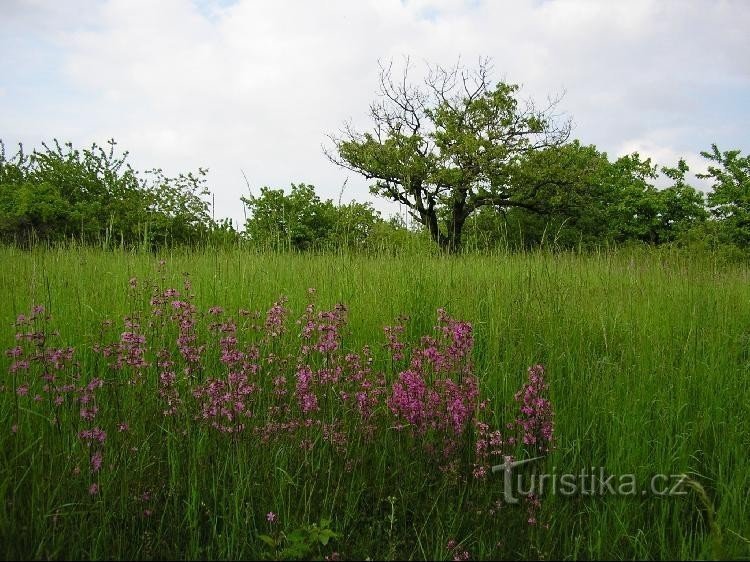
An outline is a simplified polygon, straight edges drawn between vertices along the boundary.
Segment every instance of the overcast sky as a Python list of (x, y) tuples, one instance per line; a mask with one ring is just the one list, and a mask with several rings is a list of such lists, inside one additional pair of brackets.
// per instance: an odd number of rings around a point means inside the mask
[[(695, 170), (704, 165), (698, 153), (715, 142), (723, 149), (750, 150), (750, 1), (605, 1), (597, 0), (455, 1), (343, 0), (339, 1), (167, 0), (0, 0), (0, 136), (8, 146), (22, 141), (28, 148), (55, 137), (81, 146), (115, 137), (137, 168), (163, 167), (169, 174), (208, 166), (210, 186), (216, 197), (216, 215), (242, 219), (241, 195), (247, 191), (241, 171), (246, 173), (255, 194), (262, 185), (287, 188), (291, 182), (313, 183), (322, 196), (337, 199), (343, 182), (349, 178), (343, 200), (370, 200), (365, 181), (328, 163), (321, 150), (327, 135), (348, 120), (365, 127), (368, 103), (375, 98), (379, 60), (409, 55), (414, 62), (454, 63), (459, 55), (468, 66), (480, 56), (492, 57), (496, 78), (523, 85), (522, 95), (543, 101), (547, 95), (566, 91), (560, 107), (574, 119), (574, 136), (615, 156), (636, 151), (672, 166), (683, 155)], [(377, 207), (388, 212), (392, 207), (378, 202)]]

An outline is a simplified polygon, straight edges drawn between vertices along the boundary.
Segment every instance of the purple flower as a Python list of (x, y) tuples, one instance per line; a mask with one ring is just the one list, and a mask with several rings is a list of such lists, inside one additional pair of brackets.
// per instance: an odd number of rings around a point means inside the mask
[(548, 385), (545, 380), (543, 365), (536, 365), (528, 369), (528, 382), (516, 393), (514, 398), (519, 404), (519, 414), (514, 423), (515, 427), (519, 430), (521, 442), (526, 445), (534, 447), (541, 453), (548, 453), (552, 445), (554, 429), (552, 404), (545, 396), (548, 390)]
[(92, 456), (90, 461), (91, 465), (91, 471), (95, 474), (99, 472), (102, 466), (103, 460), (103, 456), (101, 451), (96, 451)]
[(280, 336), (284, 331), (284, 322), (288, 312), (285, 306), (287, 298), (282, 296), (268, 311), (266, 317), (265, 326), (266, 334), (270, 337), (274, 338)]

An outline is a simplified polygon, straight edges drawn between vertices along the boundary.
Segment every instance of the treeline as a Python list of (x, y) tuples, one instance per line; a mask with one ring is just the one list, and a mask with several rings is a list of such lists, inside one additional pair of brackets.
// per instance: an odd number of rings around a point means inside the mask
[[(560, 248), (591, 248), (632, 243), (653, 245), (672, 244), (694, 244), (700, 241), (712, 245), (732, 243), (744, 244), (740, 238), (734, 235), (737, 225), (725, 221), (724, 209), (717, 207), (716, 183), (714, 191), (707, 195), (687, 182), (689, 168), (682, 158), (675, 167), (660, 167), (635, 153), (610, 161), (607, 154), (574, 141), (560, 146), (530, 153), (521, 158), (509, 183), (515, 183), (514, 192), (518, 200), (529, 204), (500, 207), (490, 205), (479, 208), (468, 218), (464, 228), (465, 245), (486, 248), (501, 245), (515, 249), (527, 249), (546, 244)], [(721, 169), (737, 158), (738, 152), (722, 153), (714, 146), (711, 153), (702, 153), (722, 168), (710, 167), (709, 175), (721, 174)], [(664, 187), (657, 188), (655, 184), (660, 178)]]
[(22, 145), (11, 155), (0, 139), (0, 241), (25, 247), (41, 244), (75, 243), (108, 247), (147, 248), (199, 245), (253, 244), (266, 249), (299, 250), (346, 248), (371, 249), (403, 244), (414, 235), (396, 221), (386, 221), (368, 204), (333, 205), (332, 201), (321, 201), (309, 184), (293, 185), (290, 193), (263, 187), (259, 197), (241, 198), (251, 214), (242, 232), (229, 219), (213, 219), (206, 169), (169, 177), (160, 168), (138, 172), (127, 162), (128, 152), (118, 153), (113, 139), (106, 148), (93, 144), (91, 148), (79, 150), (70, 143), (61, 144), (57, 140), (27, 154)]
[[(241, 197), (248, 213), (244, 227), (239, 231), (231, 221), (213, 219), (205, 169), (170, 177), (158, 169), (138, 172), (127, 163), (127, 153), (117, 154), (115, 142), (82, 150), (56, 142), (26, 154), (21, 146), (12, 156), (0, 140), (0, 241), (25, 246), (71, 242), (110, 247), (158, 247), (186, 245), (252, 245), (273, 250), (300, 251), (340, 249), (367, 250), (397, 250), (406, 246), (432, 247), (429, 228), (414, 220), (408, 227), (401, 217), (386, 219), (368, 203), (337, 203), (319, 198), (312, 185), (294, 183), (289, 191), (264, 187), (257, 196)], [(462, 247), (467, 250), (521, 250), (539, 247), (588, 249), (629, 243), (633, 244), (750, 248), (750, 159), (738, 150), (722, 151), (715, 145), (701, 155), (707, 160), (711, 189), (706, 195), (687, 182), (688, 165), (681, 159), (674, 168), (660, 167), (636, 153), (611, 161), (605, 153), (576, 141), (526, 153), (513, 164), (511, 181), (518, 201), (534, 201), (534, 205), (482, 205), (467, 217), (463, 229)], [(449, 204), (438, 208), (437, 218), (446, 230), (450, 224)], [(659, 176), (667, 179), (668, 187), (656, 188)]]
[(24, 246), (71, 241), (80, 243), (110, 246), (161, 246), (191, 244), (208, 240), (231, 240), (237, 235), (230, 221), (216, 221), (211, 217), (205, 169), (172, 177), (166, 176), (160, 168), (139, 173), (127, 163), (128, 152), (117, 154), (115, 140), (110, 140), (106, 148), (95, 145), (88, 149), (78, 150), (69, 143), (60, 144), (56, 139), (52, 145), (43, 143), (41, 149), (26, 153), (22, 144), (12, 156), (7, 154), (5, 145), (0, 139), (0, 240)]
[(359, 250), (384, 250), (429, 242), (417, 232), (409, 230), (398, 217), (387, 220), (369, 203), (352, 202), (335, 204), (331, 199), (323, 200), (316, 194), (314, 186), (301, 183), (291, 185), (291, 190), (287, 194), (283, 189), (261, 188), (259, 195), (241, 198), (249, 214), (242, 237), (245, 242), (270, 249), (299, 251), (340, 249)]
[[(438, 247), (451, 253), (470, 245), (491, 245), (504, 241), (508, 246), (533, 247), (552, 237), (556, 247), (620, 244), (632, 241), (656, 245), (677, 242), (690, 233), (743, 247), (747, 245), (748, 158), (735, 151), (721, 152), (716, 146), (702, 154), (712, 162), (705, 177), (713, 180), (713, 189), (707, 199), (686, 181), (688, 167), (682, 159), (675, 168), (660, 168), (636, 153), (610, 161), (606, 154), (571, 138), (572, 120), (556, 109), (561, 98), (551, 97), (543, 105), (521, 96), (519, 85), (491, 80), (492, 63), (482, 58), (475, 67), (428, 65), (415, 82), (408, 57), (400, 75), (394, 74), (393, 63), (381, 65), (378, 98), (370, 104), (370, 126), (360, 130), (349, 123), (330, 138), (334, 145), (325, 152), (332, 163), (368, 178), (372, 193), (402, 204)], [(656, 189), (654, 183), (660, 171), (672, 184), (665, 190)]]

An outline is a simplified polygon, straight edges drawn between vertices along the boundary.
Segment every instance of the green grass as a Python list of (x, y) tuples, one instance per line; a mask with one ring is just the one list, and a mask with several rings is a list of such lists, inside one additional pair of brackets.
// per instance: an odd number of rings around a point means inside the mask
[[(336, 455), (318, 454), (300, 466), (296, 454), (282, 447), (267, 451), (249, 439), (228, 447), (207, 432), (139, 414), (139, 404), (122, 404), (136, 426), (129, 436), (111, 436), (124, 449), (139, 447), (123, 467), (111, 469), (101, 496), (91, 500), (70, 475), (80, 448), (72, 436), (39, 429), (45, 421), (33, 421), (13, 435), (15, 396), (9, 376), (3, 374), (8, 391), (0, 393), (0, 557), (238, 558), (262, 555), (264, 546), (256, 537), (269, 531), (264, 514), (274, 510), (286, 531), (327, 518), (342, 536), (332, 544), (346, 557), (450, 558), (444, 546), (449, 537), (463, 542), (474, 558), (533, 557), (572, 559), (750, 558), (750, 272), (747, 267), (665, 253), (606, 253), (588, 256), (542, 254), (444, 257), (257, 254), (222, 250), (166, 254), (167, 284), (180, 285), (183, 271), (190, 274), (199, 310), (213, 306), (265, 310), (283, 293), (296, 314), (304, 309), (307, 287), (317, 288), (320, 305), (348, 304), (350, 323), (344, 346), (352, 349), (383, 340), (382, 328), (401, 314), (410, 315), (410, 335), (429, 334), (439, 306), (475, 326), (474, 362), (484, 393), (497, 405), (510, 403), (530, 364), (543, 363), (547, 369), (555, 411), (557, 448), (546, 463), (559, 474), (603, 465), (610, 474), (633, 474), (643, 483), (655, 474), (687, 474), (702, 486), (678, 497), (545, 496), (541, 518), (550, 528), (518, 529), (524, 507), (504, 506), (500, 516), (476, 515), (477, 506), (455, 495), (457, 488), (439, 479), (421, 483), (409, 469), (416, 456), (398, 437), (381, 450), (364, 452), (371, 467), (344, 478)], [(13, 320), (36, 303), (46, 304), (64, 343), (84, 349), (97, 341), (102, 319), (120, 322), (135, 306), (126, 289), (130, 278), (155, 278), (157, 257), (146, 254), (75, 250), (20, 251), (0, 248), (0, 343), (4, 349), (14, 345)], [(145, 484), (159, 495), (153, 518), (139, 517), (133, 498)], [(497, 496), (503, 482), (497, 476), (480, 485)], [(0, 366), (5, 374), (11, 360), (3, 356)], [(89, 357), (83, 368), (96, 365)]]

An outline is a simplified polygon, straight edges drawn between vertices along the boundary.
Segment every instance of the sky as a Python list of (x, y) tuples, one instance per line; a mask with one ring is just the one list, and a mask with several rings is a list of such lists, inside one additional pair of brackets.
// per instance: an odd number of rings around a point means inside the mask
[[(393, 61), (397, 69), (407, 55), (417, 67), (425, 63), (451, 65), (459, 59), (470, 68), (481, 56), (492, 59), (494, 79), (520, 84), (522, 97), (540, 101), (564, 92), (558, 108), (573, 120), (573, 136), (615, 157), (637, 151), (661, 165), (673, 165), (683, 156), (695, 172), (706, 168), (699, 152), (716, 142), (721, 150), (750, 148), (750, 0), (631, 0), (625, 1), (577, 0), (415, 0), (245, 1), (239, 0), (0, 0), (0, 137), (9, 149), (21, 141), (28, 150), (56, 137), (80, 147), (114, 138), (137, 170), (158, 167), (171, 174), (207, 168), (217, 216), (245, 222), (241, 197), (250, 191), (257, 195), (261, 186), (288, 189), (291, 183), (313, 183), (322, 198), (370, 201), (387, 216), (399, 208), (370, 196), (366, 180), (327, 161), (322, 149), (347, 120), (363, 131), (369, 126), (368, 106), (377, 97), (378, 61)], [(707, 190), (707, 184), (694, 179), (694, 185)]]

